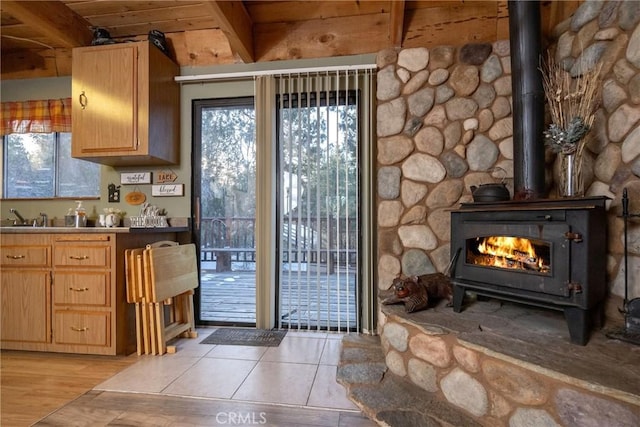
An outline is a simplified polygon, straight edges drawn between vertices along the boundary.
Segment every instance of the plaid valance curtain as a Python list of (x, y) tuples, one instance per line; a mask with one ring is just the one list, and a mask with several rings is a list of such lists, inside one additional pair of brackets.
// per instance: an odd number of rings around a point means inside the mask
[(35, 100), (16, 102), (4, 102), (1, 104), (0, 119), (0, 135), (7, 135), (13, 133), (39, 133), (62, 132), (71, 132), (71, 98), (65, 98), (63, 99)]

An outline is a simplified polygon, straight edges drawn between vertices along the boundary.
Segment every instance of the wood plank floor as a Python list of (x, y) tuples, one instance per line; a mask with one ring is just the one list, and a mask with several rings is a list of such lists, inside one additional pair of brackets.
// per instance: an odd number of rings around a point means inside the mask
[(115, 356), (98, 356), (32, 352), (3, 350), (0, 354), (0, 426), (30, 426), (53, 411), (82, 395), (105, 380), (137, 361), (135, 357)]

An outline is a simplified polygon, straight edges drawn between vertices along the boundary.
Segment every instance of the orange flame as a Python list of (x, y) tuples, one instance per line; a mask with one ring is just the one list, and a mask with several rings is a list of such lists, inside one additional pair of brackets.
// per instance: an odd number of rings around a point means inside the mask
[(479, 258), (476, 263), (486, 265), (504, 268), (524, 268), (524, 264), (529, 267), (542, 268), (543, 261), (537, 256), (533, 245), (529, 239), (517, 237), (505, 236), (490, 236), (483, 239), (477, 247), (478, 252), (486, 256)]

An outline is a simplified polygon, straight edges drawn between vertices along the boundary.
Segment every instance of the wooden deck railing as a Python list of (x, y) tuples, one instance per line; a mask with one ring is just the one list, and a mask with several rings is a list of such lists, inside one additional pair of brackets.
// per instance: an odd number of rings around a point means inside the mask
[[(338, 221), (331, 218), (309, 218), (285, 217), (281, 243), (283, 262), (326, 264), (332, 272), (336, 265), (348, 264), (354, 267), (357, 263), (357, 226), (355, 217)], [(256, 219), (251, 217), (204, 217), (201, 222), (201, 261), (215, 261), (217, 271), (227, 271), (231, 266), (231, 262), (255, 262), (255, 227)]]

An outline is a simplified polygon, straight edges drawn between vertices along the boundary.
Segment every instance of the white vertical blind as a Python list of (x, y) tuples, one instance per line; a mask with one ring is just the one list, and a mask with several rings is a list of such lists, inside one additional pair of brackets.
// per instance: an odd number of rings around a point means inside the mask
[(278, 277), (279, 327), (292, 329), (360, 331), (360, 228), (360, 149), (371, 134), (368, 128), (363, 132), (362, 123), (370, 123), (371, 110), (364, 111), (362, 105), (372, 106), (371, 100), (361, 104), (360, 97), (372, 95), (373, 70), (337, 70), (315, 73), (290, 73), (276, 77), (278, 97), (277, 174), (278, 202)]

